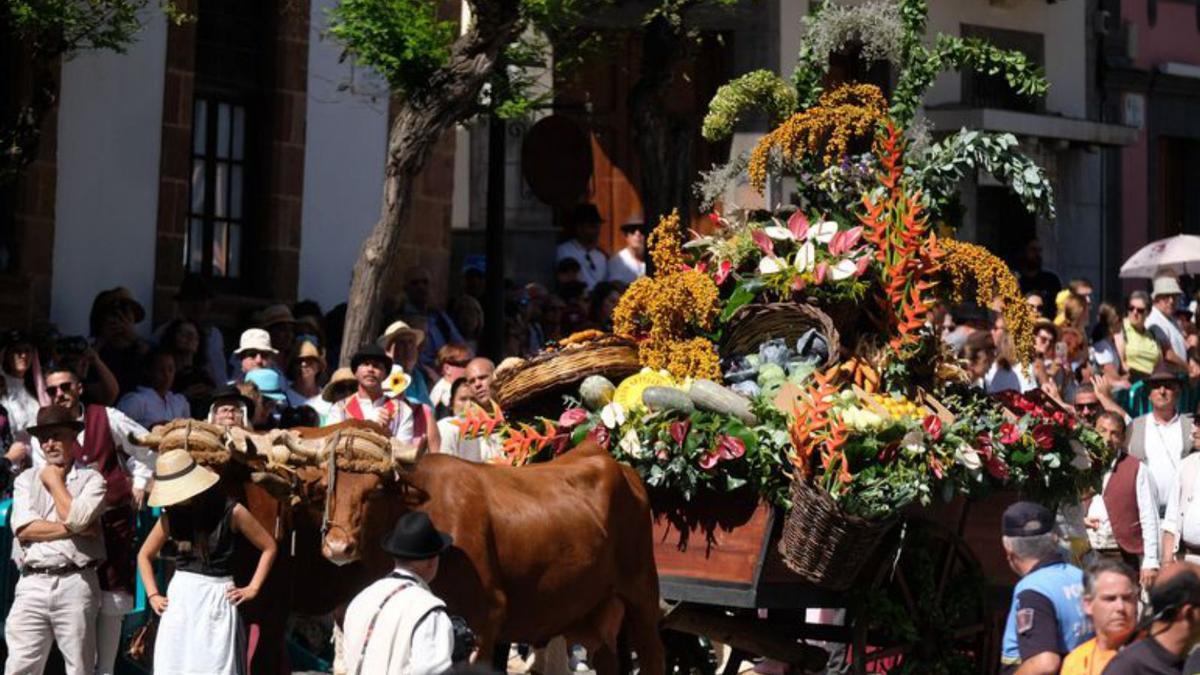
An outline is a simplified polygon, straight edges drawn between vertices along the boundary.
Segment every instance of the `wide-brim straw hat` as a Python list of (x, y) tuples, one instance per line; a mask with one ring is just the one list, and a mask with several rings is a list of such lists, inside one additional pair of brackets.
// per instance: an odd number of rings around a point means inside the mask
[(219, 476), (212, 471), (196, 463), (187, 450), (175, 449), (160, 454), (156, 461), (153, 484), (148, 502), (151, 507), (166, 507), (181, 503), (206, 491), (219, 481)]
[(396, 321), (389, 325), (382, 336), (378, 339), (377, 343), (382, 349), (387, 349), (395, 340), (404, 335), (415, 335), (418, 346), (425, 340), (425, 332), (419, 329), (413, 328), (403, 321)]
[(350, 393), (353, 393), (353, 388), (357, 388), (357, 380), (352, 370), (347, 367), (343, 367), (336, 370), (331, 376), (329, 381), (322, 390), (321, 396), (324, 401), (332, 403), (339, 400), (344, 397), (337, 394), (342, 387), (348, 387), (352, 385), (352, 389)]

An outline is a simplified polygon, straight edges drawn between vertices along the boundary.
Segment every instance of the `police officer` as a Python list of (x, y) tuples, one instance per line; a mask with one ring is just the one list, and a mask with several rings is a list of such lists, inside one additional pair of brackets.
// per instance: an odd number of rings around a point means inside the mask
[(1003, 672), (1025, 675), (1057, 673), (1066, 654), (1091, 637), (1091, 628), (1082, 608), (1083, 574), (1080, 569), (1065, 562), (1053, 531), (1055, 519), (1053, 514), (1043, 506), (1032, 502), (1017, 502), (1005, 510), (1002, 521), (1003, 545), (1009, 565), (1021, 579), (1014, 589), (1012, 603), (1005, 627), (1002, 649)]

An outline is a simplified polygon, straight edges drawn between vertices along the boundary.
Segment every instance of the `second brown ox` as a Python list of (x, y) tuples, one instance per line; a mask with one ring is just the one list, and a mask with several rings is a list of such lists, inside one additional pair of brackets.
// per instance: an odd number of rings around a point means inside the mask
[(438, 529), (452, 534), (455, 546), (444, 556), (433, 589), (453, 613), (464, 617), (478, 634), (480, 654), (489, 655), (497, 643), (520, 642), (540, 645), (559, 635), (586, 647), (599, 674), (618, 671), (617, 637), (622, 632), (637, 655), (641, 673), (659, 675), (664, 671), (663, 651), (658, 632), (660, 613), (657, 575), (653, 556), (650, 507), (645, 489), (635, 471), (614, 461), (606, 451), (589, 441), (548, 463), (515, 468), (475, 464), (445, 455), (425, 455), (412, 468), (393, 471), (383, 463), (339, 453), (336, 462), (326, 462), (317, 488), (324, 494), (322, 552), (338, 565), (359, 561), (379, 577), (390, 571), (393, 563), (377, 544), (402, 513), (413, 508), (427, 512)]

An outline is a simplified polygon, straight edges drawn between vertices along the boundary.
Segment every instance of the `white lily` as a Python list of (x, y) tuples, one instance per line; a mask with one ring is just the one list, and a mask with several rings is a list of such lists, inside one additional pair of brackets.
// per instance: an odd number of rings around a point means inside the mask
[(795, 258), (794, 266), (798, 272), (805, 273), (812, 270), (815, 264), (816, 253), (814, 244), (809, 240), (800, 246)]
[(613, 402), (606, 405), (601, 411), (601, 421), (608, 429), (614, 429), (625, 423), (626, 419), (626, 413), (623, 407), (619, 403)]
[(761, 259), (759, 263), (758, 270), (759, 274), (766, 275), (775, 274), (783, 271), (785, 265), (779, 258), (772, 256), (766, 256)]
[(776, 225), (764, 227), (763, 232), (772, 239), (782, 241), (792, 241), (796, 239), (788, 228)]
[(857, 272), (857, 266), (854, 261), (847, 259), (842, 259), (831, 268), (830, 273), (831, 280), (838, 281), (850, 278)]
[(955, 458), (957, 462), (973, 472), (982, 469), (982, 461), (977, 451), (966, 444), (962, 444), (956, 449)]
[(809, 241), (816, 241), (826, 245), (831, 241), (838, 231), (838, 223), (831, 221), (826, 221), (811, 226), (807, 234)]

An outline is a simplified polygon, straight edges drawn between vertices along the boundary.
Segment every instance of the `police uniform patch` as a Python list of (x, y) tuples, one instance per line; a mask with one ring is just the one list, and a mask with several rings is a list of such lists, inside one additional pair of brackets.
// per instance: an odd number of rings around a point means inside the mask
[(1022, 635), (1032, 630), (1034, 623), (1035, 610), (1031, 608), (1018, 609), (1016, 615), (1016, 629), (1017, 633)]

